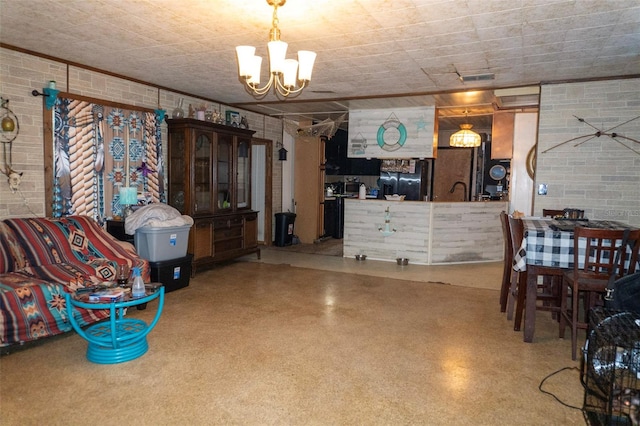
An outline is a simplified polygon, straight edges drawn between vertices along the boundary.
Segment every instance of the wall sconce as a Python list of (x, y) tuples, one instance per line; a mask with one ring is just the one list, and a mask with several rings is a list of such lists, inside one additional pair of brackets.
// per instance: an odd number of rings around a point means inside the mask
[(287, 159), (287, 155), (288, 151), (284, 148), (283, 144), (279, 142), (278, 141), (276, 145), (278, 148), (278, 146), (282, 147), (278, 150), (278, 160), (281, 161), (286, 161)]
[[(0, 119), (1, 123), (0, 140), (2, 149), (4, 168), (0, 168), (0, 171), (8, 177), (9, 186), (12, 192), (16, 192), (19, 188), (23, 172), (14, 171), (12, 163), (12, 146), (13, 142), (17, 137), (20, 131), (18, 118), (9, 107), (9, 100), (5, 98), (0, 98)], [(8, 154), (7, 152), (8, 145)]]

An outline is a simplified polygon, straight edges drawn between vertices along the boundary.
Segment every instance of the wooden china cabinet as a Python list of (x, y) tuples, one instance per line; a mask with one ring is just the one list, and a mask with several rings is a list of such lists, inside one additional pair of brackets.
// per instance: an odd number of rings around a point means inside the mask
[(169, 130), (168, 147), (168, 203), (183, 214), (193, 217), (194, 225), (190, 230), (188, 252), (193, 254), (193, 271), (200, 267), (251, 253), (260, 254), (257, 244), (257, 212), (251, 209), (251, 140), (253, 131), (188, 118), (167, 120)]

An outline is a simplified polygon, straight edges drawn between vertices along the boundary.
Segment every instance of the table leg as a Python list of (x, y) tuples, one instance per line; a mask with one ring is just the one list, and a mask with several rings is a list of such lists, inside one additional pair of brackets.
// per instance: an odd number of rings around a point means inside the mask
[(535, 328), (536, 303), (537, 293), (537, 279), (538, 275), (534, 268), (527, 265), (527, 278), (526, 293), (525, 316), (524, 341), (529, 343), (533, 341), (533, 339)]

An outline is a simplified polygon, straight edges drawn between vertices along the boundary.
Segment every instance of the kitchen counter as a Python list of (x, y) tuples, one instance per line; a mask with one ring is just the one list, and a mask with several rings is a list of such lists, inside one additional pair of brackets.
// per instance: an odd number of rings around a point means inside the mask
[[(408, 257), (410, 264), (438, 264), (501, 261), (503, 256), (503, 239), (499, 213), (508, 209), (508, 201), (476, 202), (435, 202), (413, 201), (391, 201), (375, 199), (362, 200), (348, 197), (345, 201), (344, 240), (344, 257), (352, 257), (358, 254), (366, 254), (368, 259), (392, 261), (399, 257)], [(389, 227), (385, 223), (385, 219), (389, 220)]]

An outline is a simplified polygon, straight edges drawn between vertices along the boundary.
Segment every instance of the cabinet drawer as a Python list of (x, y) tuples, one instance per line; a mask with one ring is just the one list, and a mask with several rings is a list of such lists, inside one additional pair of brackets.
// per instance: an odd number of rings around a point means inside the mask
[(214, 238), (215, 242), (228, 239), (233, 238), (242, 237), (242, 227), (236, 225), (235, 227), (219, 229), (220, 228), (216, 228), (214, 232)]
[(211, 257), (213, 256), (213, 231), (211, 222), (206, 220), (197, 220), (194, 225), (191, 231), (192, 233), (192, 249), (195, 260)]
[(215, 251), (216, 255), (225, 252), (234, 250), (238, 250), (242, 249), (243, 241), (240, 237), (235, 239), (232, 239), (220, 241), (215, 241)]
[(219, 229), (230, 228), (236, 226), (241, 226), (242, 224), (242, 217), (236, 216), (232, 217), (226, 218), (218, 218), (214, 220), (214, 229), (218, 230)]

